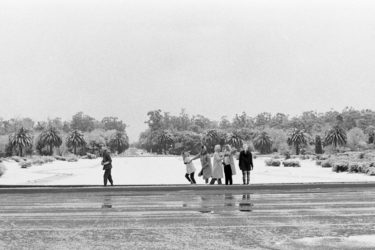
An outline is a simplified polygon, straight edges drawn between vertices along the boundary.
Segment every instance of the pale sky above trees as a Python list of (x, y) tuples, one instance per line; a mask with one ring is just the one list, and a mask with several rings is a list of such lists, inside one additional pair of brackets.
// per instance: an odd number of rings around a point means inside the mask
[(358, 109), (374, 108), (375, 75), (375, 4), (370, 1), (255, 0), (220, 1), (216, 0), (173, 0), (95, 1), (71, 0), (19, 1), (1, 0), (0, 5), (0, 116), (6, 119), (19, 116), (42, 120), (51, 117), (71, 118), (73, 114), (82, 111), (98, 119), (107, 116), (117, 116), (129, 125), (127, 129), (131, 141), (138, 140), (138, 134), (146, 128), (147, 112), (158, 108), (177, 114), (184, 107), (189, 114), (201, 114), (216, 120), (225, 115), (231, 119), (235, 113), (246, 111), (250, 116), (262, 112), (297, 114), (307, 110), (326, 111), (333, 109), (341, 110), (346, 106), (352, 106)]

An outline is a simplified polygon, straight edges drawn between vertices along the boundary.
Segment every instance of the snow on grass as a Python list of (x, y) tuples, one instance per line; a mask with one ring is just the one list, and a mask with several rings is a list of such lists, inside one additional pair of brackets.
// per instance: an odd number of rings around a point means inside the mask
[[(35, 165), (26, 169), (21, 168), (18, 163), (11, 161), (3, 162), (7, 170), (0, 179), (0, 185), (101, 185), (103, 182), (103, 172), (101, 164), (100, 166), (101, 159), (81, 159), (75, 162), (56, 161), (39, 166)], [(112, 174), (115, 185), (133, 185), (137, 184), (141, 185), (156, 184), (189, 184), (185, 178), (185, 167), (182, 161), (181, 157), (127, 157), (123, 158), (113, 158), (113, 165)], [(265, 166), (265, 157), (258, 157), (254, 162), (254, 171), (251, 172), (250, 183), (297, 183), (320, 182), (362, 182), (375, 181), (375, 176), (367, 176), (363, 174), (339, 173), (332, 172), (331, 168), (323, 168), (315, 164), (315, 161), (309, 160), (300, 160), (301, 168), (271, 167)], [(234, 184), (242, 184), (242, 176), (237, 164), (237, 175), (233, 176)], [(201, 167), (197, 159), (194, 163), (197, 170), (195, 177), (199, 185), (205, 183), (197, 174)]]

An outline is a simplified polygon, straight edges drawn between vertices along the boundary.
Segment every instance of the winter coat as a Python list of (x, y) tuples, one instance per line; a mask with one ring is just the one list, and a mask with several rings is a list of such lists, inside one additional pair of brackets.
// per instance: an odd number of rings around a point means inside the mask
[(200, 160), (202, 168), (203, 175), (203, 179), (207, 179), (211, 178), (212, 174), (212, 167), (211, 158), (208, 153), (205, 153), (200, 155)]
[(219, 153), (215, 152), (213, 156), (213, 167), (212, 178), (218, 179), (223, 178), (224, 175), (223, 170), (223, 163), (222, 158)]
[(109, 153), (105, 152), (104, 154), (103, 152), (103, 156), (102, 163), (106, 162), (110, 162), (108, 164), (104, 165), (103, 166), (103, 170), (111, 169), (112, 167), (112, 161), (111, 157)]
[(189, 174), (194, 173), (196, 170), (194, 166), (193, 162), (188, 163), (191, 159), (191, 157), (187, 157), (185, 158), (184, 159), (184, 163), (186, 167), (186, 173)]
[(250, 151), (241, 151), (239, 157), (239, 168), (243, 171), (248, 171), (253, 170), (253, 162), (252, 155)]
[(232, 175), (236, 175), (236, 170), (233, 154), (232, 152), (227, 151), (225, 152), (224, 163), (226, 165), (230, 165), (231, 167)]

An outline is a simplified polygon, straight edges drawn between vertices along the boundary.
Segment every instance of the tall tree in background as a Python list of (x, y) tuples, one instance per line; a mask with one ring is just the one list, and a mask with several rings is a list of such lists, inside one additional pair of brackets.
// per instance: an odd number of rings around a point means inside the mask
[(32, 146), (32, 137), (30, 131), (21, 127), (18, 131), (9, 137), (9, 140), (10, 144), (14, 150), (15, 149), (18, 153), (18, 155), (22, 157), (23, 155), (24, 149), (33, 147)]
[(91, 131), (95, 129), (95, 120), (94, 118), (84, 114), (83, 112), (79, 112), (73, 116), (70, 126), (72, 130), (78, 130), (84, 132)]
[(122, 132), (124, 132), (126, 128), (126, 124), (122, 121), (117, 117), (104, 117), (101, 122), (104, 125), (104, 129), (107, 130), (116, 130)]
[(307, 142), (308, 136), (303, 129), (294, 129), (290, 135), (287, 141), (289, 145), (293, 145), (295, 148), (297, 156), (298, 154), (299, 156), (300, 152), (301, 147), (307, 145)]
[(49, 155), (52, 155), (53, 153), (53, 148), (56, 147), (60, 147), (62, 143), (62, 139), (59, 132), (55, 127), (51, 126), (42, 132), (39, 138), (40, 142), (41, 145), (50, 147), (49, 148)]
[(127, 136), (124, 132), (118, 131), (110, 138), (109, 142), (109, 146), (112, 152), (113, 151), (117, 151), (119, 154), (123, 152), (127, 149), (129, 148), (129, 140)]
[(69, 135), (66, 140), (66, 144), (68, 148), (73, 148), (73, 153), (76, 154), (77, 154), (77, 148), (80, 147), (82, 148), (83, 147), (86, 145), (86, 142), (84, 138), (84, 135), (77, 130), (73, 130)]
[(324, 141), (325, 143), (325, 145), (333, 145), (336, 149), (338, 146), (342, 146), (345, 145), (347, 141), (347, 137), (346, 132), (340, 125), (336, 125), (330, 129), (327, 134)]
[(254, 140), (254, 147), (262, 154), (266, 154), (271, 153), (272, 141), (270, 137), (267, 133), (268, 132), (263, 131), (259, 135), (258, 134)]

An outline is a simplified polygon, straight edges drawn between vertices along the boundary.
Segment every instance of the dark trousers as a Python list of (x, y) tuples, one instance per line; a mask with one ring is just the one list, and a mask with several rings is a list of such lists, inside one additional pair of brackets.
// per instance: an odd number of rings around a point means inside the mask
[(243, 183), (244, 185), (249, 184), (250, 180), (250, 171), (246, 171), (242, 170), (243, 178)]
[(186, 172), (185, 177), (190, 183), (195, 184), (196, 184), (196, 182), (194, 176), (195, 172), (191, 173), (190, 175), (187, 173)]
[(224, 165), (225, 182), (225, 185), (232, 185), (233, 183), (232, 176), (232, 172), (231, 165)]
[(111, 169), (106, 169), (104, 173), (104, 186), (107, 186), (107, 180), (109, 180), (109, 181), (113, 187), (113, 182), (111, 174)]
[(210, 183), (211, 185), (215, 184), (215, 183), (217, 179), (218, 184), (222, 184), (221, 179), (222, 178), (212, 178)]

